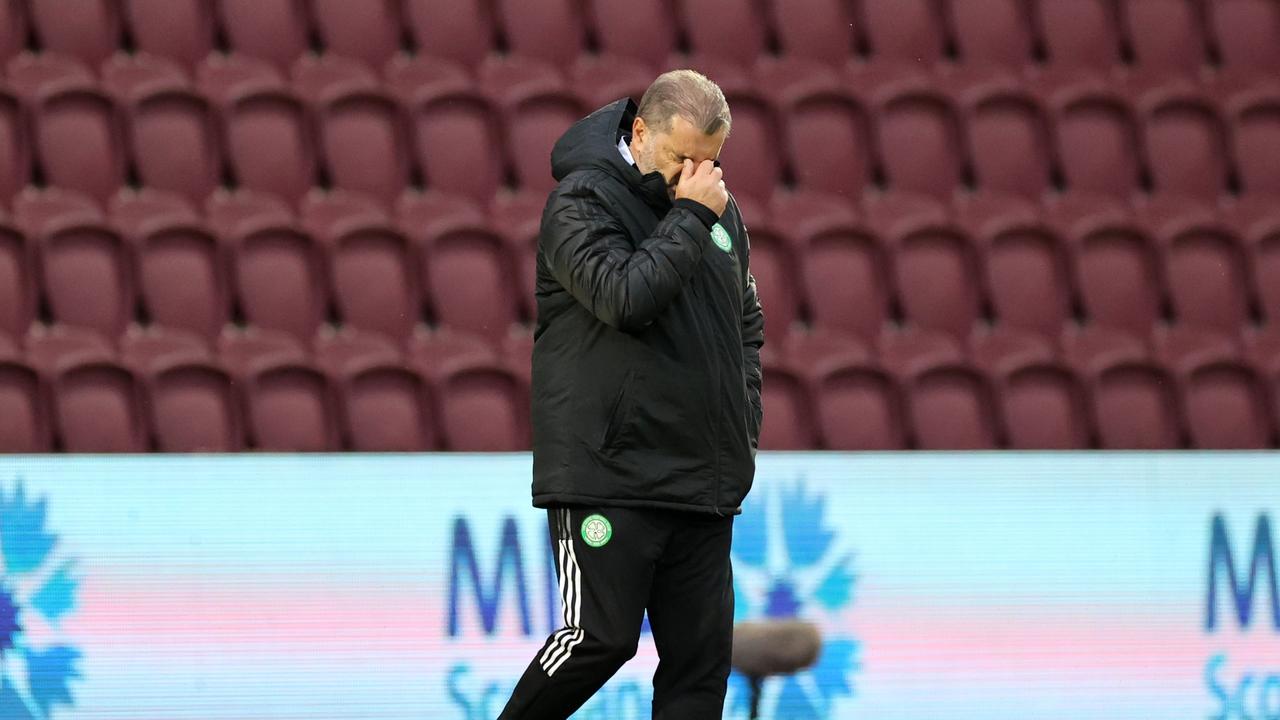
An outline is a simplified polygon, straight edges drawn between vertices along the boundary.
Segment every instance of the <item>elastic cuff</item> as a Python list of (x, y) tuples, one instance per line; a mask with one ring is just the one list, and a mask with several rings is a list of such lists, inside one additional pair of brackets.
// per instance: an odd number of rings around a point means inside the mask
[(675, 200), (673, 204), (675, 208), (682, 208), (691, 211), (709, 230), (718, 220), (718, 216), (715, 211), (701, 203), (687, 198), (681, 198)]

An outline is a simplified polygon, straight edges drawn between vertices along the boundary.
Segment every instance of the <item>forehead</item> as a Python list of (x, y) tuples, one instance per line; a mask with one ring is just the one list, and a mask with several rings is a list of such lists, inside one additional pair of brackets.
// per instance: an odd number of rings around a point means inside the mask
[(684, 117), (676, 115), (671, 118), (669, 131), (662, 134), (663, 145), (677, 156), (700, 160), (717, 158), (724, 142), (726, 133), (723, 129), (711, 135), (705, 133)]

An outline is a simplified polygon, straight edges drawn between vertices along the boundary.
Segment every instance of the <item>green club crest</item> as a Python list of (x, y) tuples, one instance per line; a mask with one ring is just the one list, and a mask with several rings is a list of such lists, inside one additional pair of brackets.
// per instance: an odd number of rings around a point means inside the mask
[(584, 542), (591, 547), (597, 548), (606, 545), (612, 537), (612, 528), (610, 522), (600, 514), (593, 514), (584, 519), (581, 526), (581, 532)]
[(719, 223), (715, 223), (712, 227), (711, 232), (711, 237), (716, 246), (726, 252), (732, 252), (732, 242), (729, 233)]

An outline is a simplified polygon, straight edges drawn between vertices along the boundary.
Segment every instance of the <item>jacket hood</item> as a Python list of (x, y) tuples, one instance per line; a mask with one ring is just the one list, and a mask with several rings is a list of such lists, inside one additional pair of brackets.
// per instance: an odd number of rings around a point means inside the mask
[(573, 172), (591, 168), (604, 170), (628, 185), (649, 204), (661, 208), (671, 206), (665, 178), (656, 171), (642, 176), (638, 169), (625, 161), (617, 147), (619, 139), (623, 133), (629, 132), (637, 112), (637, 106), (633, 100), (625, 98), (603, 106), (572, 125), (556, 142), (551, 155), (552, 174), (557, 183)]

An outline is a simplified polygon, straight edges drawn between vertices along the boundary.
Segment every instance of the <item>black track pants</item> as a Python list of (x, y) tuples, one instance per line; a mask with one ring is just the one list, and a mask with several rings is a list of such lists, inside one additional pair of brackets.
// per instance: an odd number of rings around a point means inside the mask
[(732, 646), (733, 595), (730, 556), (733, 518), (663, 510), (573, 507), (548, 510), (564, 615), (564, 627), (551, 635), (524, 673), (498, 720), (564, 720), (582, 705), (636, 652), (644, 614), (647, 609), (660, 662), (654, 677), (653, 720), (718, 720), (722, 714)]

